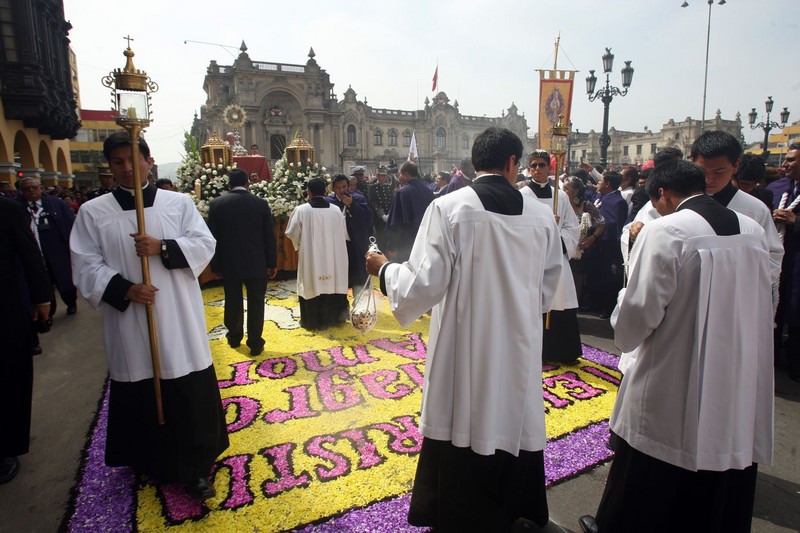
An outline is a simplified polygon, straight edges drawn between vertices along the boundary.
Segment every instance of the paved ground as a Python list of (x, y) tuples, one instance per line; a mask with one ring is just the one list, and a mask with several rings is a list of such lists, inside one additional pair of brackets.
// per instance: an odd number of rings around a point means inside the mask
[[(15, 480), (0, 487), (0, 532), (44, 533), (57, 531), (67, 502), (89, 426), (97, 406), (106, 370), (102, 347), (101, 315), (81, 300), (78, 315), (66, 316), (62, 306), (51, 332), (40, 337), (44, 353), (36, 357), (31, 452), (21, 458), (22, 470)], [(797, 454), (800, 441), (800, 384), (791, 382), (782, 371), (776, 376), (776, 446), (774, 466), (760, 468), (753, 531), (759, 533), (800, 532), (800, 461)], [(604, 465), (550, 489), (548, 495), (551, 518), (569, 530), (578, 530), (577, 517), (595, 512), (607, 476), (608, 466)], [(618, 354), (611, 340), (612, 332), (607, 322), (590, 315), (583, 315), (581, 322), (584, 343)]]

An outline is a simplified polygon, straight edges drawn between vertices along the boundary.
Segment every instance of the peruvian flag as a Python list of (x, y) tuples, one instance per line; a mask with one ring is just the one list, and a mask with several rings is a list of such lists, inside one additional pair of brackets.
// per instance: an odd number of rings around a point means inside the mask
[(438, 64), (437, 64), (434, 75), (433, 74), (432, 85), (432, 92), (435, 92), (437, 88), (438, 76)]

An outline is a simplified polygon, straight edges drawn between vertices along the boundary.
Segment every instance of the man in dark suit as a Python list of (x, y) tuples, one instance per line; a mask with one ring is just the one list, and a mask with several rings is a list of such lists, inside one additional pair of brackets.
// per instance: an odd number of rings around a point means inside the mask
[[(6, 331), (3, 342), (3, 355), (0, 359), (0, 404), (3, 408), (0, 418), (0, 484), (10, 482), (21, 468), (17, 456), (28, 452), (30, 431), (33, 378), (33, 362), (31, 354), (31, 339), (34, 333), (31, 318), (35, 321), (45, 321), (48, 317), (52, 290), (39, 249), (29, 228), (24, 210), (12, 200), (0, 197), (0, 279), (16, 280), (21, 276), (25, 281), (29, 302), (23, 300), (22, 292), (17, 287), (5, 292), (0, 301), (0, 319)], [(29, 313), (27, 303), (33, 303), (33, 314)]]
[(251, 355), (258, 355), (262, 353), (265, 342), (262, 336), (264, 317), (264, 303), (268, 276), (273, 279), (276, 274), (277, 249), (272, 216), (267, 202), (250, 194), (247, 188), (249, 182), (247, 173), (239, 168), (231, 172), (229, 183), (229, 193), (213, 200), (210, 205), (208, 220), (209, 228), (217, 241), (216, 251), (211, 263), (211, 270), (222, 275), (225, 296), (224, 323), (228, 331), (227, 335), (228, 344), (234, 348), (239, 346), (244, 335), (243, 326), (243, 306), (242, 283), (247, 289), (247, 342)]
[(620, 246), (620, 240), (622, 229), (628, 216), (628, 206), (619, 189), (622, 177), (618, 172), (609, 171), (604, 174), (597, 184), (597, 190), (600, 196), (594, 201), (605, 221), (607, 227), (600, 240), (598, 253), (595, 258), (595, 264), (587, 277), (591, 290), (596, 296), (601, 318), (609, 318), (616, 304), (616, 297), (623, 284), (623, 259)]
[[(46, 267), (52, 283), (57, 289), (62, 299), (67, 306), (67, 314), (71, 315), (77, 313), (77, 290), (73, 283), (69, 245), (70, 235), (75, 218), (74, 214), (62, 200), (52, 195), (44, 195), (39, 180), (31, 176), (20, 179), (19, 186), (21, 194), (18, 201), (28, 210), (31, 227), (44, 259)], [(56, 298), (52, 297), (49, 320), (53, 317), (56, 311)]]

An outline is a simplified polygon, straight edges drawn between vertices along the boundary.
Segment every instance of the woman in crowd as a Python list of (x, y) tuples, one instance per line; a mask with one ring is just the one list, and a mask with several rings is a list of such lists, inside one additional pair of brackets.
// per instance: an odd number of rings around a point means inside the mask
[(605, 222), (598, 210), (586, 197), (587, 187), (579, 177), (570, 177), (563, 186), (563, 190), (567, 195), (579, 221), (579, 236), (577, 248), (569, 263), (571, 268), (579, 301), (583, 304), (583, 292), (587, 267), (587, 259), (597, 251), (597, 242), (605, 230)]

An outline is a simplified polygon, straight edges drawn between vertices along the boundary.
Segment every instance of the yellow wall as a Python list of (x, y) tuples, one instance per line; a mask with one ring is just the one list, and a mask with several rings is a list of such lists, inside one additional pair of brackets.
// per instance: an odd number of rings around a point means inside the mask
[[(16, 180), (16, 169), (31, 172), (37, 169), (41, 176), (44, 185), (49, 186), (61, 185), (67, 187), (72, 187), (72, 171), (69, 152), (69, 140), (52, 140), (49, 135), (44, 135), (34, 128), (26, 128), (21, 120), (6, 120), (3, 107), (0, 100), (0, 181), (8, 181), (13, 184)], [(12, 167), (12, 163), (18, 163), (19, 167)]]

